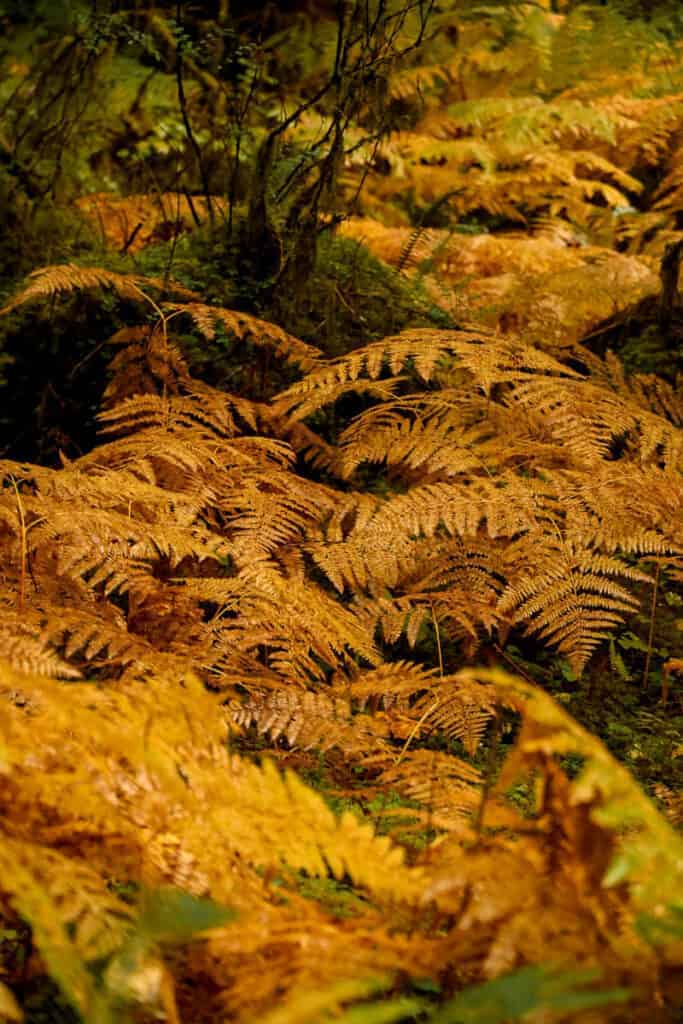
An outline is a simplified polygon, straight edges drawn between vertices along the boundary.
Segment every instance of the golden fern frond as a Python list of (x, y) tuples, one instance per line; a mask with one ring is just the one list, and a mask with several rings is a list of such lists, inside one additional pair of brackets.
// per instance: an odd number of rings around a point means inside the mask
[(637, 426), (637, 420), (633, 408), (618, 396), (588, 381), (557, 381), (551, 389), (536, 381), (529, 381), (516, 386), (510, 402), (520, 407), (529, 408), (542, 415), (552, 435), (562, 444), (567, 446), (575, 457), (588, 463), (609, 457), (616, 439), (627, 434)]
[(278, 419), (282, 418), (288, 426), (292, 427), (297, 423), (326, 405), (335, 403), (349, 394), (365, 395), (384, 402), (394, 397), (397, 388), (401, 381), (399, 377), (378, 381), (353, 377), (349, 379), (336, 379), (330, 375), (318, 383), (307, 385), (308, 377), (304, 378), (299, 389), (294, 386), (277, 396), (277, 403), (274, 408), (275, 414)]
[[(345, 993), (361, 992), (361, 983), (376, 992), (378, 971), (390, 978), (405, 968), (426, 976), (446, 959), (438, 944), (421, 937), (420, 941), (389, 928), (379, 916), (366, 912), (360, 920), (345, 921), (343, 928), (336, 926), (309, 901), (303, 901), (289, 889), (286, 897), (290, 907), (265, 905), (258, 914), (245, 919), (238, 938), (235, 929), (223, 929), (220, 935), (210, 937), (208, 943), (209, 956), (200, 959), (196, 966), (202, 976), (214, 977), (222, 996), (218, 1001), (220, 1017), (262, 1021), (266, 1024), (302, 1024), (319, 1020), (330, 1004), (328, 985), (334, 986), (339, 998)], [(254, 963), (268, 963), (261, 985), (256, 985), (250, 969), (239, 969)]]
[(49, 646), (49, 631), (41, 632), (39, 622), (31, 625), (26, 621), (26, 610), (22, 609), (14, 613), (8, 613), (4, 608), (0, 618), (0, 658), (20, 672), (57, 678), (76, 679), (81, 677), (80, 671), (58, 656), (57, 651)]
[(554, 438), (573, 452), (577, 458), (592, 461), (609, 458), (614, 446), (625, 441), (629, 452), (637, 453), (640, 461), (645, 464), (650, 462), (675, 468), (681, 463), (681, 433), (676, 424), (677, 404), (670, 388), (663, 382), (656, 392), (660, 397), (655, 399), (664, 413), (651, 412), (646, 406), (652, 404), (642, 386), (613, 379), (617, 372), (612, 359), (608, 372), (610, 380), (603, 380), (604, 371), (584, 380), (562, 380), (549, 389), (541, 379), (518, 383), (509, 400), (511, 406), (519, 405), (541, 415)]
[[(349, 875), (359, 885), (380, 896), (412, 902), (419, 896), (421, 871), (403, 866), (404, 852), (347, 811), (338, 821), (320, 795), (290, 774), (283, 776), (268, 761), (261, 767), (228, 756), (216, 715), (216, 703), (190, 674), (180, 695), (176, 686), (140, 686), (113, 694), (86, 687), (75, 693), (67, 711), (57, 684), (42, 680), (35, 692), (44, 731), (31, 778), (17, 783), (55, 811), (55, 819), (67, 827), (71, 819), (103, 823), (140, 844), (147, 830), (177, 836), (205, 873), (215, 895), (238, 891), (240, 878), (225, 869), (225, 856), (238, 854), (244, 863), (269, 867), (288, 865), (317, 877)], [(3, 720), (9, 722), (8, 743), (13, 765), (22, 766), (27, 755), (21, 741), (28, 738), (28, 725), (19, 709), (0, 704)], [(42, 770), (58, 756), (61, 766), (55, 775)], [(48, 743), (58, 743), (63, 738), (60, 754)], [(179, 700), (185, 711), (177, 717)], [(209, 721), (201, 720), (210, 708)]]
[(124, 668), (135, 661), (139, 667), (150, 668), (154, 662), (153, 650), (142, 637), (129, 633), (124, 614), (110, 604), (107, 608), (107, 615), (83, 608), (62, 611), (58, 619), (47, 623), (46, 632), (55, 648), (63, 650), (64, 657), (71, 660), (76, 658), (99, 668)]
[[(448, 334), (430, 329), (412, 331), (368, 345), (347, 355), (331, 361), (310, 373), (302, 380), (279, 395), (277, 399), (277, 407), (291, 414), (296, 407), (298, 418), (302, 418), (319, 406), (329, 401), (327, 395), (330, 390), (336, 399), (337, 387), (350, 385), (367, 376), (371, 381), (377, 381), (386, 367), (395, 377), (408, 361), (414, 362), (417, 373), (426, 381), (432, 376), (437, 365), (451, 350)], [(312, 405), (311, 401), (316, 399), (316, 391), (323, 394), (317, 405)]]
[[(564, 797), (553, 807), (552, 781), (541, 792), (541, 812), (566, 815), (566, 826), (571, 827), (571, 806), (576, 814), (582, 807), (597, 827), (610, 830), (614, 846), (612, 850), (606, 845), (607, 856), (596, 859), (593, 869), (597, 886), (609, 885), (607, 870), (613, 875), (619, 868), (619, 880), (628, 883), (635, 904), (660, 918), (666, 916), (666, 907), (679, 901), (683, 893), (682, 840), (646, 796), (625, 767), (618, 763), (599, 739), (591, 735), (541, 688), (499, 670), (467, 669), (459, 673), (460, 678), (468, 681), (477, 680), (494, 688), (501, 702), (516, 709), (522, 716), (522, 731), (497, 783), (498, 790), (503, 793), (518, 779), (554, 756), (575, 752), (583, 757), (583, 766), (577, 776), (567, 784)], [(580, 843), (582, 832), (580, 828), (575, 831), (575, 839)], [(620, 854), (618, 861), (612, 859), (613, 851)]]
[[(475, 477), (415, 486), (403, 494), (394, 494), (355, 524), (344, 536), (331, 543), (329, 537), (324, 541), (308, 543), (306, 549), (336, 588), (342, 592), (346, 586), (379, 593), (382, 587), (409, 586), (421, 561), (429, 563), (432, 553), (433, 538), (443, 536), (475, 538), (485, 529), (490, 538), (512, 537), (537, 529), (540, 523), (553, 522), (557, 512), (558, 498), (550, 485), (505, 472), (498, 477)], [(491, 568), (492, 574), (500, 570)]]
[[(119, 196), (113, 193), (99, 192), (82, 196), (75, 200), (75, 206), (93, 228), (97, 228), (108, 245), (129, 253), (135, 253), (149, 245), (173, 238), (200, 225), (208, 216), (208, 206), (206, 196), (187, 196), (183, 193), (173, 192)], [(226, 209), (226, 200), (219, 196), (210, 196), (212, 209), (222, 212)]]
[(399, 335), (375, 342), (322, 365), (275, 398), (276, 409), (301, 419), (337, 396), (337, 391), (365, 377), (376, 382), (386, 369), (396, 376), (405, 366), (411, 366), (423, 381), (431, 380), (441, 367), (445, 367), (450, 356), (471, 373), (473, 380), (487, 395), (495, 383), (515, 383), (539, 374), (579, 377), (575, 372), (550, 356), (522, 342), (497, 337), (488, 331), (477, 328), (447, 331), (425, 328), (409, 330)]
[(287, 362), (295, 362), (305, 371), (313, 369), (318, 363), (322, 355), (321, 350), (294, 337), (276, 325), (242, 312), (193, 302), (184, 304), (165, 304), (164, 308), (170, 310), (172, 315), (188, 315), (203, 336), (210, 340), (215, 338), (217, 324), (240, 341), (248, 341), (257, 346), (271, 346), (277, 356), (283, 357)]
[(575, 537), (577, 543), (597, 547), (610, 553), (672, 555), (680, 551), (683, 532), (683, 484), (678, 470), (663, 470), (656, 467), (627, 463), (616, 473), (613, 462), (595, 466), (589, 481), (573, 474), (556, 474), (567, 512), (567, 534)]
[(413, 418), (408, 413), (409, 407), (406, 402), (406, 414), (387, 402), (356, 419), (340, 436), (339, 472), (344, 479), (353, 474), (361, 463), (382, 463), (402, 476), (410, 478), (440, 478), (478, 472), (481, 468), (481, 457), (477, 454), (475, 444), (482, 436), (481, 429), (465, 427), (462, 423), (460, 411), (453, 409), (441, 415), (437, 413)]
[(496, 164), (495, 151), (485, 139), (467, 138), (430, 137), (422, 132), (413, 132), (399, 131), (392, 135), (392, 145), (405, 160), (414, 162), (418, 160), (421, 166), (448, 162), (456, 173), (468, 170), (473, 166), (479, 166), (485, 173), (493, 170)]
[[(293, 774), (280, 775), (270, 762), (265, 762), (261, 768), (243, 763), (237, 776), (233, 776), (233, 787), (242, 797), (245, 810), (250, 806), (256, 821), (266, 819), (272, 824), (270, 863), (285, 863), (304, 870), (313, 876), (324, 877), (330, 873), (338, 879), (347, 874), (358, 884), (377, 894), (401, 900), (415, 900), (420, 890), (420, 870), (405, 867), (403, 850), (392, 845), (386, 837), (375, 836), (371, 826), (362, 823), (347, 810), (338, 822), (320, 795), (309, 789)], [(262, 840), (255, 831), (255, 849), (252, 857), (263, 860)], [(248, 841), (244, 846), (245, 856), (250, 857)], [(290, 823), (295, 820), (296, 828), (292, 829)]]
[(382, 749), (384, 737), (388, 734), (388, 726), (378, 717), (354, 713), (349, 700), (339, 696), (328, 696), (327, 693), (281, 689), (260, 694), (252, 693), (245, 703), (234, 701), (228, 705), (228, 713), (236, 724), (242, 727), (255, 725), (260, 735), (267, 735), (273, 742), (283, 737), (291, 748), (328, 750), (337, 747), (345, 753), (358, 755)]
[(267, 472), (243, 472), (239, 485), (217, 500), (216, 506), (228, 519), (232, 544), (232, 556), (239, 566), (273, 556), (279, 548), (304, 539), (314, 525), (332, 512), (336, 504), (335, 497), (326, 490), (290, 473), (271, 470)]
[[(0, 477), (34, 487), (40, 498), (52, 503), (52, 507), (80, 502), (84, 506), (121, 513), (133, 520), (155, 522), (173, 516), (177, 525), (189, 525), (215, 497), (208, 485), (180, 491), (159, 487), (127, 469), (113, 469), (95, 465), (91, 467), (79, 462), (65, 464), (59, 471), (48, 467), (26, 466), (3, 459), (0, 463)], [(40, 517), (38, 502), (34, 499), (32, 506)]]
[(438, 751), (420, 749), (403, 752), (396, 763), (383, 770), (378, 781), (391, 790), (396, 790), (408, 798), (419, 802), (425, 809), (421, 819), (433, 827), (464, 834), (468, 820), (481, 804), (481, 789), (482, 777), (479, 770), (460, 758)]
[[(459, 675), (440, 676), (436, 670), (426, 669), (421, 665), (405, 662), (383, 664), (376, 669), (365, 671), (352, 681), (349, 690), (350, 697), (363, 703), (369, 701), (372, 705), (398, 709), (409, 714), (416, 726), (410, 732), (430, 733), (435, 728), (444, 732), (448, 737), (460, 739), (469, 755), (474, 754), (496, 708), (495, 693), (491, 686), (463, 683)], [(411, 697), (417, 697), (410, 706), (407, 702)]]
[(438, 619), (448, 622), (459, 622), (468, 628), (468, 632), (473, 633), (472, 621), (483, 623), (489, 631), (497, 620), (495, 606), (502, 589), (506, 568), (500, 545), (487, 538), (466, 538), (454, 537), (436, 542), (432, 556), (418, 560), (413, 575), (401, 583), (412, 602), (426, 604), (434, 608)]
[(404, 534), (432, 537), (442, 528), (452, 536), (476, 536), (485, 523), (489, 537), (512, 536), (532, 528), (540, 517), (544, 517), (544, 504), (541, 498), (542, 488), (535, 489), (513, 473), (506, 473), (496, 477), (477, 477), (461, 482), (457, 480), (413, 487), (404, 494), (397, 494), (380, 506), (370, 525), (378, 533), (387, 532), (389, 536)]
[[(422, 602), (413, 600), (412, 595), (387, 597), (373, 595), (369, 597), (356, 598), (356, 612), (360, 620), (366, 623), (372, 628), (380, 630), (385, 643), (396, 644), (404, 634), (411, 648), (416, 645), (424, 625), (430, 619), (431, 607), (428, 601)], [(476, 636), (476, 628), (470, 612), (470, 608), (461, 617), (460, 624), (472, 637)]]
[[(507, 583), (496, 611), (513, 623), (524, 623), (527, 632), (536, 634), (559, 649), (567, 658), (576, 673), (580, 674), (596, 646), (623, 622), (625, 616), (637, 609), (639, 602), (629, 591), (615, 581), (614, 577), (649, 582), (647, 575), (631, 568), (617, 558), (599, 553), (570, 538), (554, 537), (550, 534), (531, 533), (520, 542), (508, 546), (504, 558), (508, 562)], [(528, 561), (533, 551), (533, 563)]]
[(448, 738), (460, 741), (468, 756), (474, 756), (496, 712), (496, 699), (494, 689), (484, 684), (477, 685), (465, 675), (444, 676), (430, 693), (424, 694), (412, 708), (412, 713), (419, 723), (423, 732), (437, 730)]
[[(220, 457), (227, 446), (214, 438), (208, 438), (202, 427), (192, 431), (184, 431), (174, 434), (161, 426), (154, 428), (144, 428), (135, 433), (98, 446), (90, 452), (79, 458), (79, 467), (89, 471), (101, 471), (109, 467), (126, 471), (160, 484), (166, 483), (171, 490), (183, 484), (187, 485), (188, 477), (199, 478), (202, 472), (221, 463)], [(246, 454), (240, 460), (237, 447), (231, 446), (236, 464), (252, 462)], [(130, 429), (135, 430), (135, 425), (129, 422)]]
[(62, 294), (93, 289), (108, 288), (123, 298), (155, 304), (146, 293), (146, 289), (181, 292), (191, 297), (195, 294), (183, 287), (160, 279), (131, 274), (121, 274), (101, 268), (85, 267), (73, 264), (47, 266), (34, 271), (29, 276), (30, 283), (5, 305), (0, 311), (1, 316), (23, 305)]
[[(386, 643), (396, 643), (404, 633), (411, 648), (415, 646), (425, 625), (437, 623), (452, 640), (463, 641), (468, 658), (472, 656), (478, 645), (482, 629), (489, 633), (500, 622), (496, 607), (505, 580), (505, 566), (496, 544), (484, 538), (479, 541), (444, 538), (432, 539), (407, 545), (403, 559), (394, 566), (390, 574), (387, 570), (388, 558), (380, 563), (384, 584), (394, 591), (391, 595), (382, 592), (367, 579), (366, 584), (373, 596), (356, 598), (355, 611), (361, 620), (379, 628)], [(349, 578), (349, 570), (341, 559), (332, 564), (340, 580), (358, 589), (362, 581), (358, 566), (354, 564), (354, 578)], [(331, 560), (321, 561), (321, 567), (328, 569)], [(367, 557), (367, 573), (375, 563)], [(332, 582), (339, 587), (338, 577), (333, 575)]]
[(379, 657), (370, 632), (353, 614), (304, 577), (286, 574), (272, 564), (264, 561), (242, 569), (239, 575), (231, 578), (211, 578), (187, 580), (182, 585), (196, 600), (216, 606), (218, 618), (214, 633), (215, 656), (217, 660), (224, 654), (229, 663), (231, 652), (263, 652), (263, 663), (284, 677), (306, 683), (325, 678), (326, 667), (342, 667), (350, 649), (370, 664), (376, 664)]

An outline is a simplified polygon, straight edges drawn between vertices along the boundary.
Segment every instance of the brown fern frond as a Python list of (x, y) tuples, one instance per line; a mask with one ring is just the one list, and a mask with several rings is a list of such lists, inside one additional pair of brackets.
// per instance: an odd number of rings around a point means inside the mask
[(488, 395), (494, 384), (516, 382), (541, 374), (579, 377), (576, 373), (550, 356), (519, 341), (497, 338), (482, 329), (443, 331), (425, 328), (411, 331), (373, 343), (315, 369), (305, 378), (277, 396), (276, 408), (300, 419), (337, 397), (339, 388), (345, 388), (365, 377), (376, 382), (386, 369), (396, 376), (407, 364), (411, 366), (424, 382), (436, 376), (438, 369), (446, 366), (449, 357), (454, 357), (472, 376), (477, 385)]
[[(187, 196), (183, 193), (173, 192), (119, 196), (113, 193), (99, 192), (79, 197), (74, 204), (79, 211), (100, 233), (108, 245), (128, 253), (135, 253), (150, 245), (174, 238), (198, 226), (208, 218), (208, 206), (206, 196)], [(210, 196), (210, 202), (213, 209), (223, 212), (227, 203), (221, 196)]]
[(257, 346), (268, 346), (273, 347), (275, 354), (290, 362), (297, 363), (303, 371), (307, 371), (316, 367), (322, 355), (321, 350), (294, 337), (276, 325), (242, 312), (193, 302), (184, 304), (165, 303), (165, 307), (173, 316), (182, 315), (189, 316), (196, 327), (204, 337), (211, 340), (215, 338), (217, 325), (221, 326), (224, 331), (241, 341), (248, 341)]
[(459, 411), (452, 410), (451, 416), (436, 413), (418, 418), (402, 415), (396, 404), (385, 403), (372, 413), (360, 416), (340, 437), (341, 452), (338, 471), (347, 478), (364, 462), (385, 464), (402, 476), (424, 479), (449, 477), (470, 472), (477, 473), (481, 468), (481, 459), (476, 452), (475, 443), (482, 435), (481, 429), (466, 428), (462, 423)]
[(123, 298), (154, 304), (147, 294), (147, 289), (184, 293), (190, 297), (195, 295), (179, 285), (159, 279), (130, 274), (122, 274), (100, 268), (85, 267), (74, 264), (46, 266), (29, 274), (30, 283), (0, 310), (0, 315), (4, 315), (25, 304), (69, 293), (101, 288), (110, 289)]
[[(509, 559), (508, 582), (496, 610), (514, 623), (524, 623), (527, 632), (537, 634), (557, 647), (567, 657), (575, 672), (580, 673), (596, 646), (612, 632), (638, 605), (637, 599), (621, 585), (615, 582), (613, 577), (645, 581), (650, 580), (646, 575), (630, 568), (619, 559), (597, 553), (570, 539), (555, 538), (551, 535), (532, 534), (521, 543), (509, 546), (505, 557)], [(529, 553), (533, 549), (533, 571), (529, 569)]]
[(464, 681), (458, 676), (443, 677), (431, 693), (423, 695), (413, 707), (412, 712), (424, 731), (438, 730), (447, 738), (460, 740), (468, 756), (474, 756), (496, 711), (496, 699), (493, 689), (484, 685), (476, 686)]
[(384, 737), (388, 734), (388, 727), (380, 717), (354, 713), (349, 701), (340, 696), (329, 696), (324, 693), (282, 689), (258, 695), (253, 693), (245, 703), (233, 701), (228, 707), (228, 712), (237, 726), (255, 725), (260, 735), (268, 735), (272, 742), (284, 737), (290, 748), (329, 750), (336, 747), (348, 755), (358, 755), (382, 749)]
[(323, 590), (301, 576), (287, 575), (270, 563), (263, 561), (242, 569), (240, 575), (228, 579), (212, 578), (188, 580), (182, 586), (199, 601), (217, 606), (217, 618), (214, 634), (215, 660), (229, 663), (231, 652), (262, 652), (262, 663), (284, 677), (305, 683), (324, 679), (328, 669), (342, 667), (350, 649), (370, 664), (378, 662), (378, 653), (372, 641), (372, 634), (351, 612), (329, 597)]
[(627, 463), (616, 473), (611, 463), (596, 467), (589, 481), (572, 474), (563, 477), (560, 486), (568, 513), (568, 532), (575, 536), (577, 542), (596, 546), (610, 553), (618, 551), (637, 554), (674, 555), (680, 550), (683, 527), (683, 489), (679, 472)]
[(49, 645), (49, 635), (41, 635), (38, 622), (32, 626), (27, 623), (25, 610), (22, 615), (9, 614), (4, 609), (0, 619), (0, 658), (19, 672), (56, 678), (77, 679), (81, 677), (81, 673), (58, 655), (56, 650)]
[(394, 765), (383, 770), (378, 781), (384, 786), (420, 803), (425, 810), (422, 819), (433, 827), (461, 834), (465, 833), (468, 820), (481, 804), (481, 774), (479, 770), (460, 758), (438, 751), (419, 749), (406, 751)]

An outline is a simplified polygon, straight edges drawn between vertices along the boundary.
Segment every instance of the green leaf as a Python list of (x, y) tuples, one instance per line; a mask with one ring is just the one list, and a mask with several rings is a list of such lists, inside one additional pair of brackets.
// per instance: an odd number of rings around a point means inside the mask
[(627, 632), (618, 638), (617, 642), (622, 649), (627, 650), (637, 650), (646, 653), (648, 649), (647, 644), (644, 642), (632, 632)]
[(627, 1000), (629, 996), (628, 990), (616, 989), (605, 991), (584, 988), (600, 976), (596, 971), (559, 972), (539, 966), (528, 966), (506, 976), (466, 990), (437, 1012), (432, 1019), (433, 1024), (502, 1024), (510, 1020), (516, 1020), (535, 1010), (581, 1010)]
[(178, 889), (163, 888), (145, 893), (143, 900), (137, 931), (138, 936), (145, 942), (152, 943), (163, 941), (172, 941), (181, 942), (190, 938), (194, 935), (225, 924), (237, 917), (235, 911)]
[(610, 658), (610, 664), (612, 669), (623, 681), (630, 681), (630, 674), (620, 653), (617, 650), (613, 638), (610, 638), (610, 644), (609, 648)]

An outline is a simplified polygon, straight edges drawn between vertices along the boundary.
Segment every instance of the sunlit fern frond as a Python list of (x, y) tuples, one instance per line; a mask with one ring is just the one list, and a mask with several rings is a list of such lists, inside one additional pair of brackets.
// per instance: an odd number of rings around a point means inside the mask
[(458, 480), (415, 486), (405, 493), (395, 495), (379, 507), (370, 526), (379, 532), (385, 530), (391, 535), (434, 536), (441, 528), (452, 536), (476, 536), (484, 524), (490, 537), (511, 536), (532, 528), (539, 518), (545, 518), (547, 503), (553, 500), (549, 497), (544, 500), (543, 487), (535, 488), (512, 472), (495, 477), (473, 477), (466, 482)]
[(276, 408), (300, 419), (336, 398), (338, 390), (364, 378), (376, 381), (387, 371), (395, 375), (410, 366), (422, 381), (429, 381), (453, 359), (471, 374), (476, 386), (489, 393), (494, 384), (520, 381), (538, 375), (577, 377), (576, 373), (550, 356), (518, 340), (497, 337), (488, 331), (474, 327), (470, 329), (446, 331), (428, 328), (408, 330), (399, 335), (374, 342), (313, 370), (304, 380), (293, 385), (276, 397)]
[(81, 674), (78, 669), (59, 656), (55, 647), (50, 645), (49, 631), (42, 629), (38, 617), (28, 615), (25, 607), (17, 610), (3, 609), (0, 615), (0, 658), (20, 672), (58, 678), (75, 679), (80, 678)]
[(572, 539), (538, 533), (529, 535), (520, 542), (509, 545), (504, 555), (508, 564), (507, 584), (498, 605), (497, 612), (512, 623), (523, 625), (527, 633), (537, 634), (543, 641), (553, 645), (567, 658), (576, 673), (580, 674), (595, 648), (638, 607), (639, 601), (616, 579), (648, 581), (650, 577), (629, 567), (620, 559), (599, 553)]
[(155, 303), (147, 294), (148, 288), (157, 291), (172, 291), (184, 293), (191, 298), (193, 294), (181, 286), (155, 278), (150, 278), (133, 274), (122, 274), (101, 268), (79, 266), (74, 264), (48, 266), (37, 270), (28, 275), (30, 283), (9, 301), (0, 311), (0, 316), (8, 313), (25, 304), (70, 293), (101, 288), (112, 290), (121, 297), (149, 304), (154, 307)]
[(482, 463), (475, 447), (482, 434), (481, 429), (463, 426), (460, 411), (455, 407), (412, 417), (409, 401), (383, 404), (358, 417), (340, 436), (339, 472), (346, 478), (356, 471), (361, 463), (384, 464), (398, 475), (408, 479), (443, 478), (480, 471)]
[(436, 731), (451, 740), (459, 740), (468, 756), (474, 756), (496, 712), (496, 697), (492, 687), (485, 685), (476, 685), (456, 675), (443, 677), (432, 691), (423, 695), (416, 703), (411, 710), (423, 733)]
[(348, 586), (380, 593), (382, 587), (394, 587), (401, 581), (414, 577), (420, 560), (429, 564), (432, 537), (443, 536), (475, 538), (485, 529), (490, 538), (504, 537), (511, 538), (535, 529), (542, 523), (552, 523), (556, 514), (557, 496), (551, 488), (539, 481), (528, 481), (511, 472), (497, 477), (475, 477), (465, 481), (455, 480), (415, 486), (403, 494), (396, 494), (377, 506), (374, 512), (352, 527), (346, 536), (336, 542), (311, 542), (306, 546), (316, 563), (339, 591)]
[(156, 483), (164, 482), (172, 489), (192, 475), (197, 476), (206, 468), (217, 463), (219, 446), (211, 440), (207, 441), (205, 433), (199, 429), (193, 434), (185, 431), (175, 436), (163, 427), (142, 429), (138, 432), (100, 445), (79, 458), (79, 465), (87, 471), (104, 469), (108, 466), (133, 473)]
[(567, 533), (575, 537), (577, 542), (611, 553), (619, 552), (628, 555), (675, 557), (680, 550), (683, 533), (683, 485), (679, 470), (666, 470), (627, 462), (617, 470), (614, 462), (596, 466), (589, 480), (573, 474), (557, 476), (567, 514)]
[(319, 361), (322, 353), (319, 349), (303, 342), (276, 325), (242, 312), (193, 302), (185, 304), (165, 304), (165, 309), (170, 310), (173, 316), (184, 315), (190, 317), (193, 323), (203, 336), (210, 340), (215, 339), (217, 326), (221, 327), (223, 331), (241, 341), (248, 341), (257, 346), (267, 346), (272, 347), (276, 355), (299, 365), (302, 370), (307, 371), (315, 367)]
[(519, 408), (529, 408), (542, 415), (549, 429), (556, 440), (569, 447), (574, 455), (587, 463), (609, 457), (617, 440), (636, 428), (637, 421), (634, 409), (617, 395), (588, 381), (558, 381), (552, 388), (546, 387), (541, 383), (532, 381), (518, 385), (511, 397), (510, 402)]
[(611, 388), (601, 381), (586, 380), (560, 381), (552, 388), (546, 388), (541, 381), (531, 381), (517, 385), (510, 399), (510, 405), (524, 407), (542, 415), (548, 429), (555, 440), (568, 448), (576, 458), (587, 462), (608, 459), (624, 444), (629, 453), (636, 454), (642, 465), (653, 464), (676, 469), (681, 463), (681, 433), (675, 422), (670, 422), (670, 413), (677, 415), (677, 401), (664, 382), (657, 390), (660, 397), (654, 400), (665, 415), (649, 411), (646, 404), (652, 404), (644, 390), (617, 383), (617, 388)]
[(274, 555), (278, 549), (304, 539), (309, 531), (324, 517), (328, 516), (336, 507), (336, 495), (326, 489), (284, 470), (274, 469), (259, 469), (243, 472), (237, 486), (225, 489), (215, 502), (215, 506), (227, 520), (232, 543), (232, 556), (238, 565), (247, 564)]
[[(55, 823), (67, 827), (76, 820), (104, 825), (134, 844), (144, 842), (149, 833), (174, 835), (205, 874), (207, 888), (217, 898), (238, 894), (242, 872), (226, 870), (226, 858), (264, 868), (288, 865), (317, 877), (349, 877), (376, 895), (413, 902), (419, 895), (421, 871), (403, 866), (404, 852), (347, 812), (338, 820), (320, 795), (289, 773), (283, 777), (269, 761), (260, 766), (230, 756), (219, 738), (225, 730), (216, 714), (216, 703), (190, 673), (179, 696), (177, 686), (138, 686), (104, 694), (91, 685), (74, 692), (67, 712), (58, 683), (44, 681), (33, 691), (39, 707), (30, 722), (21, 709), (0, 702), (11, 765), (20, 770), (27, 756), (28, 729), (40, 718), (44, 734), (35, 756), (32, 778), (16, 782), (45, 806), (55, 808)], [(61, 770), (55, 774), (43, 770), (63, 757)], [(61, 753), (55, 748), (63, 737)], [(178, 702), (184, 711), (177, 717)], [(208, 711), (211, 721), (202, 722)]]
[(63, 609), (59, 615), (47, 623), (46, 631), (56, 649), (61, 650), (66, 659), (98, 668), (117, 671), (135, 662), (140, 668), (145, 667), (148, 671), (154, 663), (154, 651), (144, 639), (129, 632), (124, 615), (112, 605), (107, 605), (107, 615), (85, 608)]
[(204, 578), (185, 581), (182, 586), (200, 602), (215, 606), (217, 618), (214, 630), (214, 659), (216, 664), (229, 664), (233, 653), (259, 653), (263, 664), (283, 676), (303, 683), (324, 680), (329, 668), (342, 668), (351, 650), (370, 664), (377, 664), (378, 653), (372, 640), (372, 633), (349, 611), (304, 577), (284, 574), (271, 563), (263, 561), (243, 568), (239, 576), (228, 578)]
[(451, 754), (423, 749), (408, 749), (394, 764), (383, 770), (379, 780), (384, 786), (420, 803), (423, 809), (422, 820), (431, 827), (464, 833), (468, 820), (481, 804), (481, 787), (482, 777), (480, 771), (466, 761)]
[(447, 632), (453, 636), (464, 630), (467, 635), (476, 638), (477, 634), (474, 624), (483, 626), (489, 633), (497, 621), (495, 607), (502, 590), (505, 576), (505, 565), (500, 543), (493, 542), (487, 538), (463, 538), (456, 536), (435, 542), (433, 556), (418, 560), (413, 575), (402, 582), (402, 590), (414, 605), (426, 605), (433, 610), (439, 623), (445, 624)]
[(329, 750), (336, 747), (347, 754), (359, 755), (381, 749), (388, 730), (382, 719), (374, 716), (354, 713), (349, 700), (341, 696), (330, 696), (326, 693), (283, 689), (258, 694), (252, 693), (245, 703), (231, 702), (227, 710), (235, 723), (242, 727), (255, 725), (259, 735), (267, 735), (273, 743), (282, 737), (290, 748)]

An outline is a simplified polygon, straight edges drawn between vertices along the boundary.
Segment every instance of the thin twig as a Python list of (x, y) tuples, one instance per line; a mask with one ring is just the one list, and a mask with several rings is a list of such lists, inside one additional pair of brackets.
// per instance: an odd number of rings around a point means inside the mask
[(655, 624), (656, 606), (658, 594), (661, 566), (657, 563), (652, 597), (650, 618), (647, 651), (642, 683), (642, 690), (647, 689), (649, 680), (649, 674), (653, 645)]

